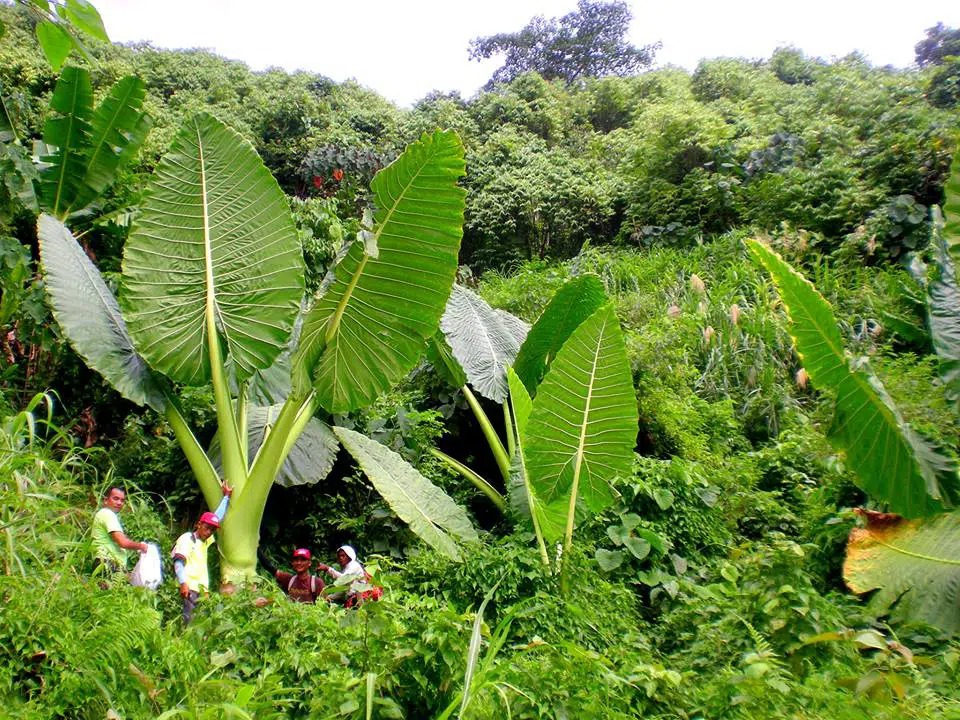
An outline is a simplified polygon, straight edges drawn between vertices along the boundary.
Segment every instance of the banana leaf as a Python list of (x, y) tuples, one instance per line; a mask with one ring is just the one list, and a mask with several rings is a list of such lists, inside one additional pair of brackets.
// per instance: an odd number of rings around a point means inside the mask
[(790, 330), (805, 368), (815, 386), (834, 395), (834, 419), (829, 435), (834, 445), (845, 451), (848, 466), (855, 474), (861, 487), (874, 499), (886, 503), (896, 512), (910, 518), (932, 514), (957, 501), (959, 487), (956, 468), (950, 457), (907, 425), (890, 397), (863, 360), (849, 358), (844, 350), (836, 319), (830, 306), (813, 286), (769, 248), (756, 241), (747, 241), (751, 252), (772, 276), (791, 320)]
[(93, 93), (89, 72), (70, 66), (64, 68), (51, 99), (52, 116), (46, 121), (43, 131), (43, 140), (46, 145), (56, 147), (56, 152), (40, 159), (49, 164), (41, 173), (39, 194), (42, 206), (58, 217), (65, 217), (73, 201), (81, 192), (87, 168), (87, 159), (92, 135), (93, 107)]
[(870, 601), (870, 609), (880, 614), (891, 614), (896, 621), (923, 621), (950, 633), (960, 632), (960, 513), (950, 513), (924, 519), (908, 521), (896, 515), (866, 512), (867, 526), (851, 530), (843, 571), (844, 580), (854, 593), (861, 594), (876, 591)]
[(76, 195), (65, 203), (65, 210), (78, 210), (90, 204), (115, 182), (119, 170), (134, 158), (152, 125), (149, 117), (141, 110), (146, 94), (146, 87), (143, 81), (131, 75), (117, 82), (92, 115), (89, 147), (85, 149), (84, 158), (86, 166), (82, 181), (76, 191)]

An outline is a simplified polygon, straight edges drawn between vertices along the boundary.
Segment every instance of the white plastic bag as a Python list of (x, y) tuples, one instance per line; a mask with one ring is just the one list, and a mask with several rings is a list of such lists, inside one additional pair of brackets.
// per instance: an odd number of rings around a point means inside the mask
[(131, 584), (137, 586), (146, 587), (155, 591), (162, 581), (162, 567), (160, 558), (159, 549), (155, 544), (149, 543), (147, 552), (140, 554), (140, 558), (131, 574), (130, 579)]

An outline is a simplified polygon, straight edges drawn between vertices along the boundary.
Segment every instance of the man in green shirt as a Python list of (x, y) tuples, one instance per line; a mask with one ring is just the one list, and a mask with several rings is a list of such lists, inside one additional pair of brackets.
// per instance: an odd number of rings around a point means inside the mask
[(146, 552), (148, 547), (146, 543), (133, 541), (124, 533), (118, 514), (125, 502), (125, 491), (117, 487), (110, 487), (104, 497), (103, 506), (94, 516), (92, 528), (92, 540), (97, 566), (104, 566), (109, 573), (126, 571), (129, 552), (135, 550), (141, 553)]

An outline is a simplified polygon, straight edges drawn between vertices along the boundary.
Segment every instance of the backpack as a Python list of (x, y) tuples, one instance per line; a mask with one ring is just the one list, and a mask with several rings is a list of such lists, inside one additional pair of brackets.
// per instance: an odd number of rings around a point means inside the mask
[[(319, 595), (316, 584), (317, 577), (313, 575), (310, 575), (310, 591), (315, 597)], [(295, 574), (290, 580), (288, 584), (287, 590), (288, 594), (292, 590), (294, 582), (297, 579)]]

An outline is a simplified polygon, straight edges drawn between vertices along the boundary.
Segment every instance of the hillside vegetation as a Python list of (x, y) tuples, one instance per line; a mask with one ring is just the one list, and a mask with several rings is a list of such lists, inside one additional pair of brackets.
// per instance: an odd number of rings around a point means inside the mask
[[(469, 99), (435, 93), (402, 110), (361, 86), (305, 73), (259, 72), (204, 51), (98, 44), (58, 74), (46, 64), (23, 10), (1, 6), (0, 82), (4, 103), (0, 165), (0, 707), (11, 718), (505, 718), (960, 718), (960, 553), (956, 510), (959, 334), (955, 266), (960, 238), (960, 164), (954, 160), (960, 121), (943, 57), (915, 69), (874, 68), (855, 54), (829, 63), (785, 47), (765, 61), (705, 59), (693, 74), (673, 68), (567, 83), (528, 72)], [(137, 223), (157, 209), (157, 176), (187, 122), (257, 151), (290, 206), (299, 286), (310, 297), (337, 298), (345, 266), (364, 289), (363, 267), (392, 251), (384, 218), (365, 211), (394, 192), (375, 173), (406, 172), (429, 147), (444, 145), (451, 208), (466, 190), (456, 290), (421, 338), (409, 371), (364, 403), (304, 404), (338, 438), (276, 472), (253, 545), (265, 560), (286, 569), (292, 548), (305, 546), (327, 563), (341, 543), (354, 544), (385, 596), (354, 609), (291, 603), (259, 564), (257, 581), (207, 597), (183, 628), (176, 585), (168, 580), (156, 593), (94, 575), (89, 523), (107, 486), (126, 486), (131, 506), (121, 515), (129, 537), (157, 542), (167, 558), (174, 538), (210, 506), (196, 457), (227, 458), (220, 386), (175, 378), (176, 414), (129, 401), (79, 356), (64, 314), (50, 311), (63, 284), (47, 266), (50, 220), (78, 245), (123, 306), (137, 289), (124, 253), (145, 239)], [(552, 488), (522, 467), (553, 446), (544, 419), (568, 402), (551, 371), (574, 375), (591, 332), (611, 378), (621, 371), (637, 415), (635, 444), (620, 471), (604, 479), (592, 464), (580, 488), (561, 471)], [(71, 208), (50, 201), (49, 165), (67, 167), (63, 148), (34, 146), (57, 131), (50, 121), (83, 113), (50, 108), (59, 80), (88, 77), (97, 103), (128, 74), (143, 81), (143, 143), (96, 196), (78, 189)], [(430, 535), (399, 510), (396, 491), (369, 455), (463, 507), (470, 533)], [(505, 348), (485, 386), (458, 338), (453, 303), (464, 301)], [(822, 371), (823, 353), (803, 338), (835, 338), (842, 365), (878, 410), (873, 424), (850, 422), (850, 386)], [(345, 299), (329, 324), (306, 314), (300, 355), (275, 351), (297, 383), (296, 366), (317, 336), (355, 350), (340, 325)], [(538, 318), (548, 324), (537, 376), (518, 336), (537, 338)], [(749, 244), (758, 238), (817, 288), (794, 279)], [(883, 454), (892, 436), (917, 452), (905, 461)], [(555, 491), (569, 513), (567, 533), (556, 527)], [(181, 418), (196, 438), (197, 453), (184, 455)], [(268, 379), (252, 378), (250, 394), (276, 392)], [(618, 431), (605, 416), (581, 427)], [(413, 273), (396, 280), (450, 287)], [(231, 561), (210, 552), (214, 577)], [(320, 364), (303, 381), (316, 388)], [(453, 177), (461, 151), (466, 175)]]

